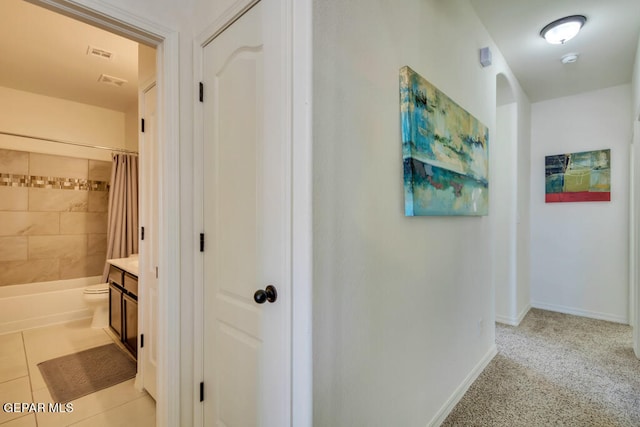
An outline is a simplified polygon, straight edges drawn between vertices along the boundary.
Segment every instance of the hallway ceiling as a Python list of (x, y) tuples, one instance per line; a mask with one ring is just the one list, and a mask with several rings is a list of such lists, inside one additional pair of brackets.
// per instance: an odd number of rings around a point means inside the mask
[[(630, 82), (640, 28), (640, 0), (469, 0), (529, 97), (534, 102), (609, 87)], [(137, 98), (137, 43), (20, 0), (0, 0), (0, 85), (17, 89), (71, 100), (125, 112)], [(553, 20), (572, 14), (583, 14), (589, 19), (578, 36), (564, 45), (549, 45), (539, 35), (540, 29)], [(87, 55), (89, 45), (115, 53), (112, 61)], [(103, 74), (128, 80), (122, 87), (98, 83), (98, 78)], [(579, 53), (578, 62), (563, 65), (560, 59), (565, 53)]]
[[(138, 91), (138, 47), (137, 43), (21, 0), (0, 0), (0, 86), (79, 102), (119, 111), (125, 111), (137, 101)], [(114, 57), (110, 60), (87, 54), (89, 46), (112, 52)], [(102, 74), (126, 80), (122, 87), (97, 82)]]
[[(532, 103), (533, 102), (581, 93), (631, 82), (634, 61), (640, 29), (640, 0), (469, 0), (476, 12), (505, 58)], [(539, 36), (540, 30), (550, 22), (563, 17), (578, 14), (587, 16), (587, 21), (578, 36), (562, 45), (551, 45)], [(567, 64), (561, 64), (561, 57), (568, 53), (579, 53), (578, 62)]]

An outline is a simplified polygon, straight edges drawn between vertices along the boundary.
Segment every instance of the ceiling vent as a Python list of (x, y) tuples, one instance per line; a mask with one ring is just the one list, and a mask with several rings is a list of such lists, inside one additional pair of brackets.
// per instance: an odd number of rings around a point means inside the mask
[(114, 54), (111, 52), (92, 46), (89, 45), (87, 51), (87, 55), (111, 61), (113, 58)]
[(99, 77), (98, 82), (99, 82), (118, 87), (120, 87), (124, 86), (127, 82), (127, 80), (116, 77), (111, 76), (104, 74), (103, 74)]

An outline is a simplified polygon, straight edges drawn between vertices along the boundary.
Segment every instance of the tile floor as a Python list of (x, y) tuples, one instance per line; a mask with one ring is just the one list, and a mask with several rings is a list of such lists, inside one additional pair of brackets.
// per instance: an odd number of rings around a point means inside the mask
[(0, 427), (52, 427), (75, 426), (108, 427), (116, 426), (155, 427), (155, 402), (146, 392), (137, 390), (134, 386), (134, 379), (77, 399), (73, 403), (73, 412), (6, 412), (5, 403), (48, 403), (53, 401), (36, 364), (46, 360), (113, 342), (111, 336), (104, 330), (91, 328), (90, 319), (0, 335), (0, 415)]

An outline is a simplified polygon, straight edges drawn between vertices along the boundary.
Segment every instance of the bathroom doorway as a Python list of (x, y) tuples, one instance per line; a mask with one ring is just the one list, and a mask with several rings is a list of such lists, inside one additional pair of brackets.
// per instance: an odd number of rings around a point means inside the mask
[[(153, 61), (153, 75), (157, 68), (161, 83), (157, 85), (161, 101), (157, 104), (159, 117), (177, 117), (177, 101), (166, 88), (177, 86), (177, 75), (173, 75), (171, 71), (176, 69), (177, 59), (177, 35), (162, 28), (158, 28), (149, 23), (136, 21), (132, 15), (123, 15), (121, 11), (103, 6), (101, 10), (91, 10), (62, 1), (35, 0), (24, 4), (30, 8), (43, 6), (58, 14), (122, 35), (138, 44), (142, 50), (158, 50), (158, 59)], [(164, 120), (158, 126), (158, 156), (155, 165), (162, 175), (156, 182), (159, 186), (162, 182), (177, 183), (178, 167), (176, 162), (178, 156), (166, 154), (176, 148), (177, 143), (164, 136), (174, 134), (177, 126), (174, 120)], [(178, 346), (171, 344), (178, 340), (178, 336), (171, 336), (166, 323), (179, 312), (179, 307), (170, 305), (167, 301), (176, 301), (177, 289), (169, 289), (164, 293), (160, 293), (159, 298), (160, 312), (167, 312), (158, 326), (159, 340), (158, 353), (163, 355), (164, 366), (176, 366)], [(172, 371), (177, 372), (177, 369), (166, 369), (158, 373), (158, 424), (178, 424), (168, 420), (167, 401), (178, 402), (178, 390), (169, 390), (166, 386)], [(178, 215), (165, 207), (173, 201), (172, 195), (177, 194), (177, 189), (169, 184), (166, 198), (158, 201), (157, 212), (167, 212), (160, 215), (157, 240), (176, 240), (167, 224), (176, 224)], [(129, 115), (123, 112), (126, 116), (124, 128), (134, 131), (126, 132), (137, 140), (139, 125), (137, 105)], [(102, 46), (86, 45), (86, 55), (91, 59), (106, 61), (111, 60), (100, 56), (108, 56), (110, 52)], [(159, 279), (159, 288), (164, 288), (169, 280), (176, 282), (177, 269), (165, 262), (166, 267)], [(105, 73), (99, 77), (105, 84), (115, 86), (128, 84), (127, 80)], [(65, 57), (56, 56), (57, 52), (41, 50), (40, 54), (44, 57), (53, 56), (60, 63), (65, 63)], [(49, 67), (45, 67), (49, 73), (48, 86), (56, 86), (57, 81), (55, 71)], [(150, 77), (137, 79), (141, 83), (149, 83)], [(157, 257), (166, 260), (167, 254), (161, 251)], [(69, 39), (78, 39), (77, 34), (69, 34)], [(26, 78), (30, 70), (25, 69), (22, 76)], [(14, 91), (29, 92), (23, 87)], [(20, 135), (32, 136), (27, 132), (20, 132)], [(142, 88), (138, 85), (135, 89), (136, 94)], [(29, 31), (33, 31), (34, 25), (28, 25)], [(72, 138), (62, 137), (58, 139), (68, 140)], [(11, 2), (3, 2), (3, 6)], [(41, 96), (54, 96), (50, 94)]]

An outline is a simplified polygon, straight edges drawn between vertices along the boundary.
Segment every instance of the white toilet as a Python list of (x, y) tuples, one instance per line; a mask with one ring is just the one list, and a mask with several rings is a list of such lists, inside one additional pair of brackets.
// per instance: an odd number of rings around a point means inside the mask
[(94, 328), (107, 328), (109, 321), (109, 283), (101, 283), (103, 284), (92, 285), (85, 288), (83, 294), (84, 300), (93, 312), (93, 317), (91, 326)]

